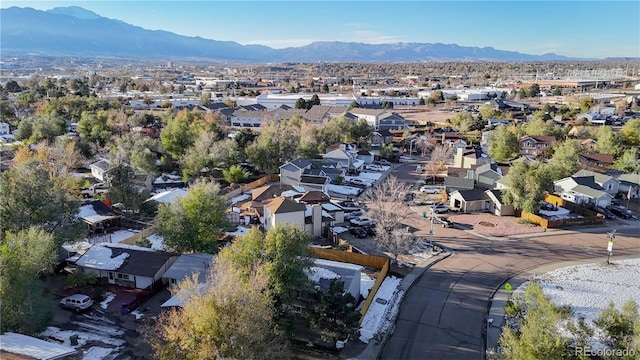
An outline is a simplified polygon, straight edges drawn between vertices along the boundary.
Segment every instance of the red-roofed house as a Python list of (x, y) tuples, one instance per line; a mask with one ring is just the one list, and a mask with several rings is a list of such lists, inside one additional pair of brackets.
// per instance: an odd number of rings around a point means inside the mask
[(614, 161), (613, 156), (609, 154), (596, 153), (593, 152), (589, 153), (584, 153), (579, 155), (579, 161), (583, 168), (594, 171), (599, 172), (603, 172), (609, 169), (613, 165)]

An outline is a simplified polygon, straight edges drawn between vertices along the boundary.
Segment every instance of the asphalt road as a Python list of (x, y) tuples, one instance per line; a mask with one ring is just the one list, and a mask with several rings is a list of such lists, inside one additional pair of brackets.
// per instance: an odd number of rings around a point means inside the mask
[[(579, 232), (564, 231), (541, 233), (528, 237), (494, 240), (478, 237), (462, 230), (442, 229), (436, 239), (440, 244), (453, 250), (454, 254), (447, 259), (434, 265), (414, 284), (405, 296), (394, 331), (381, 354), (381, 359), (484, 359), (485, 323), (492, 294), (503, 282), (517, 274), (549, 264), (590, 259), (600, 261), (606, 257), (606, 232), (611, 229), (599, 228), (590, 228)], [(613, 256), (640, 256), (640, 222), (634, 221), (623, 227), (618, 225)], [(410, 174), (404, 176), (402, 171), (395, 174), (400, 179), (411, 178), (408, 164), (398, 168)]]

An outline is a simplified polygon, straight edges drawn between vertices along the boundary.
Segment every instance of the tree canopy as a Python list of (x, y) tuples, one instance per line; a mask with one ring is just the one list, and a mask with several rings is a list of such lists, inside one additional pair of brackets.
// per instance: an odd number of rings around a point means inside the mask
[(219, 193), (219, 185), (200, 181), (191, 186), (186, 196), (169, 205), (160, 204), (157, 217), (159, 234), (164, 237), (164, 245), (170, 250), (183, 253), (200, 252), (215, 253), (218, 249), (218, 241), (220, 237), (230, 226), (226, 216), (224, 199)]

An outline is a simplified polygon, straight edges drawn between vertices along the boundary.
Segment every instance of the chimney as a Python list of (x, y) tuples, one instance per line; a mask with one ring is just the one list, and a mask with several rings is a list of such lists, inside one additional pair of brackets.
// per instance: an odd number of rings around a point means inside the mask
[(322, 232), (322, 206), (319, 204), (315, 204), (311, 206), (312, 208), (312, 236), (321, 236)]

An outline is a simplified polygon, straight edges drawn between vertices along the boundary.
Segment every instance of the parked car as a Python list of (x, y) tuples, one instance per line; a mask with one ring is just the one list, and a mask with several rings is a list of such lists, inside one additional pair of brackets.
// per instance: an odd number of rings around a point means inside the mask
[(345, 201), (340, 201), (334, 202), (335, 204), (339, 206), (346, 211), (352, 211), (361, 210), (362, 206), (359, 204), (349, 200), (343, 200)]
[(371, 236), (375, 236), (377, 235), (374, 223), (369, 225), (362, 226), (364, 227), (362, 228), (366, 231), (367, 235)]
[(435, 214), (442, 213), (446, 213), (450, 211), (449, 205), (443, 204), (442, 203), (440, 204), (433, 205), (431, 209), (432, 209), (433, 213), (437, 213)]
[(390, 162), (385, 159), (382, 159), (378, 161), (378, 164), (384, 166), (390, 166)]
[(79, 313), (80, 312), (88, 310), (93, 304), (93, 300), (89, 296), (82, 294), (74, 294), (63, 298), (60, 300), (59, 305), (63, 308), (67, 309), (72, 310)]
[(373, 220), (371, 218), (365, 217), (358, 217), (353, 219), (352, 219), (349, 221), (351, 225), (356, 226), (362, 226), (371, 225), (373, 224)]
[(601, 214), (607, 219), (613, 219), (615, 218), (615, 214), (611, 211), (608, 209), (601, 207), (596, 206), (596, 207), (593, 208), (593, 210)]
[(366, 169), (369, 170), (381, 172), (385, 171), (385, 170), (382, 165), (371, 164), (371, 165), (366, 166)]
[(612, 213), (621, 218), (628, 219), (632, 218), (633, 214), (629, 210), (624, 207), (620, 205), (610, 205), (608, 208)]
[(346, 220), (350, 220), (361, 216), (362, 214), (363, 216), (363, 212), (361, 209), (357, 209), (357, 210), (346, 212), (345, 211), (344, 218)]
[(437, 223), (442, 225), (442, 227), (451, 227), (453, 226), (453, 222), (445, 218), (437, 216), (435, 216), (432, 218), (434, 223)]
[(435, 187), (430, 185), (425, 185), (420, 188), (420, 192), (430, 194), (437, 194), (441, 192), (443, 188), (439, 187)]
[(370, 184), (361, 179), (357, 178), (353, 178), (347, 182), (353, 185), (360, 186), (361, 186), (365, 187), (370, 185)]
[(349, 230), (351, 234), (358, 238), (366, 238), (368, 234), (367, 234), (366, 230), (361, 227), (353, 227)]

